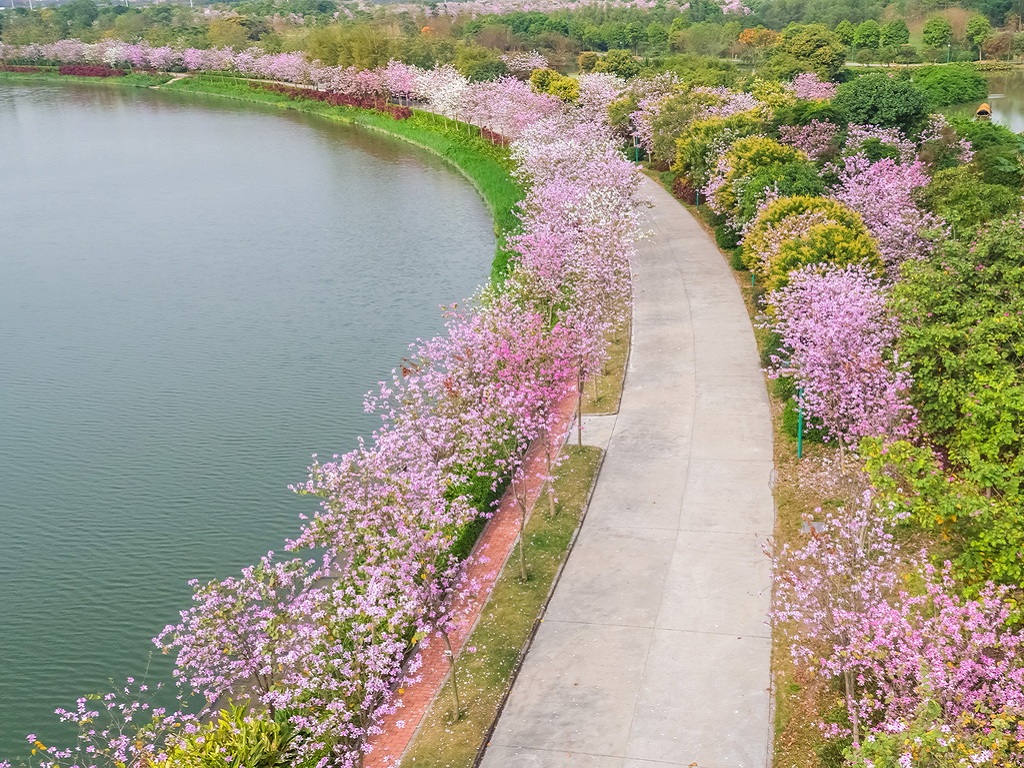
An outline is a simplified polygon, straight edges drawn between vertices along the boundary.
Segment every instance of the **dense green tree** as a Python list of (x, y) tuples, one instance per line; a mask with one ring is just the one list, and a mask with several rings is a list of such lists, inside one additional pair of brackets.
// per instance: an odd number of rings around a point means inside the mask
[(840, 86), (832, 104), (844, 113), (850, 122), (900, 128), (907, 133), (913, 133), (921, 127), (928, 113), (928, 102), (924, 94), (907, 79), (892, 77), (886, 73), (867, 74)]
[(847, 19), (843, 19), (835, 28), (834, 32), (839, 39), (844, 45), (851, 46), (854, 40), (856, 33), (856, 28), (852, 22)]
[(823, 79), (831, 80), (845, 64), (847, 50), (834, 32), (821, 24), (803, 25), (795, 25), (788, 28), (783, 32), (778, 43), (767, 64), (766, 73), (781, 79), (787, 79), (801, 71), (813, 72)]
[(641, 66), (631, 51), (620, 49), (614, 49), (607, 52), (597, 63), (594, 68), (594, 72), (605, 72), (612, 73), (624, 78), (633, 77), (640, 73)]
[(95, 22), (99, 15), (98, 5), (92, 0), (72, 0), (72, 2), (59, 6), (56, 10), (57, 17), (69, 30), (82, 29), (89, 27)]
[(951, 42), (953, 32), (951, 23), (943, 16), (932, 16), (926, 21), (923, 31), (923, 42), (928, 46), (939, 48), (947, 46)]
[(712, 22), (721, 21), (723, 17), (723, 13), (720, 5), (712, 0), (692, 0), (689, 8), (684, 14), (690, 21), (695, 23), (702, 22)]
[(965, 30), (965, 39), (970, 45), (978, 50), (978, 56), (980, 61), (982, 54), (982, 48), (987, 40), (992, 34), (992, 28), (988, 19), (980, 14), (976, 14), (969, 18)]
[(1003, 185), (987, 183), (976, 169), (962, 166), (946, 169), (935, 174), (931, 182), (922, 194), (922, 200), (928, 208), (952, 225), (954, 234), (959, 238), (967, 238), (980, 227), (995, 219), (1020, 211), (1022, 202), (1020, 190), (1012, 190)]
[(884, 47), (898, 47), (908, 43), (910, 37), (908, 28), (905, 22), (901, 19), (896, 19), (883, 25), (880, 30), (880, 45)]
[[(475, 81), (492, 80), (508, 73), (507, 67), (495, 50), (477, 45), (462, 47), (455, 56), (454, 66), (469, 79)], [(381, 65), (388, 63), (384, 61)]]
[(881, 26), (873, 19), (868, 19), (858, 26), (854, 37), (853, 44), (854, 48), (863, 49), (877, 49), (880, 44)]
[(914, 70), (912, 74), (912, 81), (927, 97), (931, 108), (984, 99), (988, 93), (987, 81), (973, 66), (958, 64), (922, 67)]
[(592, 51), (585, 51), (580, 53), (577, 60), (577, 64), (581, 73), (587, 73), (592, 72), (599, 60), (599, 53)]
[(659, 22), (652, 22), (645, 28), (645, 36), (648, 50), (658, 52), (668, 51), (669, 34), (668, 29), (664, 24)]

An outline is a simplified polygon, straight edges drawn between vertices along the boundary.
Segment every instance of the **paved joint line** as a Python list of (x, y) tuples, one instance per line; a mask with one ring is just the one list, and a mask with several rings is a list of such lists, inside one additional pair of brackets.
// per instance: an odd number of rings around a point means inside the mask
[(704, 630), (698, 630), (663, 627), (656, 625), (647, 625), (613, 622), (592, 622), (563, 619), (546, 619), (541, 622), (550, 625), (560, 625), (606, 627), (624, 628), (646, 630), (653, 632), (678, 633), (692, 635), (702, 635), (726, 637), (734, 637), (738, 639), (770, 639), (770, 635), (742, 634)]

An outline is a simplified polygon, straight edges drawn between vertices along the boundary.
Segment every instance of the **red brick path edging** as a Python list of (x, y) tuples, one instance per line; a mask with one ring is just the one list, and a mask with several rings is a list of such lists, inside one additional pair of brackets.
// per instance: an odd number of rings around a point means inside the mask
[[(364, 768), (384, 768), (395, 763), (406, 751), (432, 703), (448, 676), (450, 669), (443, 642), (435, 638), (422, 653), (418, 681), (405, 689), (402, 697), (403, 707), (381, 723), (382, 733), (368, 740), (372, 751), (365, 757)], [(506, 492), (474, 547), (474, 554), (485, 550), (488, 563), (474, 561), (469, 568), (469, 578), (481, 584), (475, 593), (459, 598), (461, 604), (473, 601), (466, 611), (466, 619), (449, 637), (453, 651), (458, 655), (475, 626), (504, 564), (508, 561), (518, 537), (520, 524), (520, 510), (511, 487)], [(544, 445), (538, 441), (525, 456), (525, 479), (528, 510), (532, 512), (544, 485), (542, 478), (546, 471)], [(574, 417), (577, 399), (575, 393), (558, 403), (555, 433), (564, 441)]]

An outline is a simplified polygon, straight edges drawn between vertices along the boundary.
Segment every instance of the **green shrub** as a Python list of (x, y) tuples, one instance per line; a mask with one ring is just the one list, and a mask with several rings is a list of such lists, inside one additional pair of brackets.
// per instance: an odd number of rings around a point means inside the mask
[(724, 250), (730, 250), (737, 247), (739, 239), (739, 234), (733, 228), (726, 224), (722, 224), (715, 228), (715, 237), (717, 246)]
[(628, 79), (639, 74), (641, 66), (631, 51), (622, 49), (614, 49), (609, 51), (600, 58), (593, 68), (594, 72), (603, 72), (615, 74), (623, 78)]
[(244, 708), (233, 705), (220, 712), (216, 720), (204, 725), (196, 732), (185, 735), (179, 743), (167, 749), (166, 759), (157, 763), (155, 768), (277, 768), (288, 764), (291, 758), (290, 747), (294, 731), (283, 716), (249, 714)]
[(819, 75), (822, 79), (831, 80), (845, 64), (847, 49), (836, 34), (822, 24), (792, 24), (783, 31), (777, 44), (766, 65), (761, 71), (764, 75), (785, 81), (802, 71), (811, 71)]
[(982, 175), (975, 167), (954, 167), (937, 172), (930, 183), (920, 194), (921, 200), (927, 208), (943, 218), (952, 226), (954, 235), (962, 239), (970, 237), (974, 230), (988, 222), (1021, 210), (1022, 203), (1020, 191), (1002, 185), (985, 182)]
[(896, 48), (892, 58), (893, 62), (903, 64), (915, 64), (923, 62), (922, 55), (912, 45), (904, 44)]
[(1024, 470), (1024, 384), (1024, 255), (1024, 218), (1018, 214), (986, 227), (969, 246), (951, 241), (940, 256), (927, 261), (908, 263), (893, 293), (893, 307), (904, 321), (899, 354), (910, 366), (915, 384), (911, 394), (924, 432), (945, 449), (953, 462), (967, 468), (976, 481), (999, 492), (1019, 491)]
[(695, 188), (701, 188), (706, 185), (717, 158), (712, 156), (710, 149), (712, 145), (725, 139), (736, 139), (761, 133), (768, 127), (763, 119), (750, 113), (742, 113), (725, 118), (714, 118), (693, 122), (680, 137), (676, 139), (676, 154), (672, 170), (687, 177)]
[(792, 163), (807, 162), (807, 156), (802, 152), (792, 147), (763, 136), (746, 136), (735, 141), (725, 156), (728, 166), (723, 185), (716, 194), (718, 206), (728, 214), (735, 216), (738, 211), (739, 202), (738, 195), (743, 195), (744, 181), (767, 166), (780, 166)]
[(926, 96), (930, 109), (966, 102), (984, 100), (988, 94), (987, 81), (973, 66), (957, 65), (928, 66), (915, 69), (912, 75), (912, 83)]
[(734, 248), (729, 255), (729, 261), (731, 268), (737, 271), (748, 271), (742, 257), (742, 248)]
[(1019, 190), (1024, 182), (1024, 158), (1020, 149), (1001, 146), (987, 147), (976, 152), (974, 158), (974, 166), (980, 170), (983, 181), (990, 184), (996, 184)]
[(849, 122), (901, 128), (906, 133), (914, 133), (923, 125), (928, 113), (928, 105), (925, 95), (908, 80), (883, 73), (876, 73), (863, 76), (851, 82), (840, 85), (833, 100), (834, 106), (844, 113)]
[(825, 183), (814, 164), (805, 160), (795, 160), (787, 163), (770, 163), (755, 171), (740, 183), (740, 198), (737, 205), (737, 218), (739, 222), (746, 223), (754, 217), (768, 190), (776, 190), (779, 197), (804, 196), (816, 197), (825, 194)]
[(831, 101), (798, 100), (794, 103), (777, 107), (774, 113), (773, 125), (777, 128), (783, 125), (806, 125), (815, 120), (822, 122), (830, 122), (844, 128), (846, 124), (845, 115), (842, 111), (834, 106)]
[(881, 273), (882, 261), (876, 243), (871, 237), (859, 215), (842, 204), (828, 198), (799, 196), (779, 199), (768, 205), (757, 217), (744, 238), (744, 262), (760, 278), (766, 290), (775, 290), (786, 285), (791, 271), (810, 264), (826, 263), (835, 265), (864, 264)]

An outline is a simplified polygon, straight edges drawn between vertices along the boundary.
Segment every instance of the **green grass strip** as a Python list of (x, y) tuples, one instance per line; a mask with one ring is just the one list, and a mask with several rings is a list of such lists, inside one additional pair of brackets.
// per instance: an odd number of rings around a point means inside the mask
[(118, 77), (88, 77), (59, 75), (55, 69), (33, 73), (7, 72), (0, 71), (0, 81), (46, 81), (51, 82), (130, 87), (152, 87), (162, 85), (172, 78), (168, 75), (158, 75), (146, 73), (133, 73)]
[(489, 733), (524, 648), (545, 605), (553, 583), (567, 554), (585, 508), (600, 465), (602, 451), (594, 447), (566, 446), (566, 458), (558, 470), (554, 488), (558, 499), (557, 513), (552, 517), (543, 498), (531, 516), (526, 529), (525, 549), (529, 578), (525, 583), (520, 580), (518, 560), (514, 552), (501, 574), (466, 645), (477, 648), (475, 654), (463, 653), (458, 662), (458, 684), (462, 710), (461, 718), (454, 718), (454, 701), (450, 677), (435, 699), (403, 760), (403, 765), (434, 768), (470, 768), (474, 763), (478, 750)]

